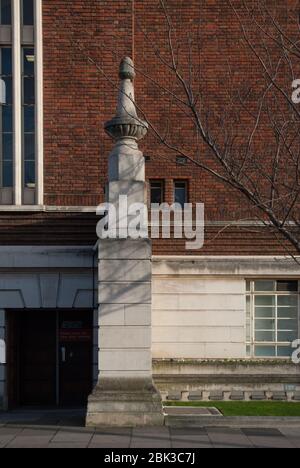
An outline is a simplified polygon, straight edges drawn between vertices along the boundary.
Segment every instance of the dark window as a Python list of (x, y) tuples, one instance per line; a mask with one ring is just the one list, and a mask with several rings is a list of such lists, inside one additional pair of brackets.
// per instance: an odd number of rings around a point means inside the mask
[(297, 292), (298, 290), (298, 282), (296, 281), (285, 281), (281, 280), (283, 281), (277, 281), (277, 291), (280, 292)]
[(23, 48), (23, 153), (24, 175), (24, 183), (26, 187), (35, 183), (35, 75), (35, 53), (33, 48), (28, 48)]
[(24, 107), (24, 132), (27, 133), (34, 133), (35, 129), (35, 110), (34, 106), (28, 106)]
[(34, 7), (33, 0), (23, 0), (23, 25), (27, 26), (33, 26), (34, 24)]
[(1, 123), (0, 127), (1, 135), (0, 153), (1, 167), (1, 178), (0, 185), (5, 188), (12, 187), (13, 185), (13, 123), (12, 100), (12, 49), (8, 47), (4, 47), (0, 49), (1, 59), (0, 57), (2, 88), (3, 90), (1, 112)]
[(11, 0), (0, 0), (0, 24), (3, 25), (11, 25), (12, 21), (11, 6)]
[(150, 182), (150, 188), (151, 204), (160, 204), (164, 202), (164, 182), (160, 180), (155, 181), (155, 180), (151, 181)]
[(175, 181), (174, 184), (174, 202), (180, 204), (183, 208), (184, 206), (184, 204), (188, 202), (188, 189), (187, 191), (188, 185), (186, 181)]

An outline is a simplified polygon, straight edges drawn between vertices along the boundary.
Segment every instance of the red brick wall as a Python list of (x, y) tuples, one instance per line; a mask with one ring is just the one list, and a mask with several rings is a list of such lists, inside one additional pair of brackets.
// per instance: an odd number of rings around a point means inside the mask
[[(45, 193), (45, 205), (95, 206), (103, 201), (104, 189), (107, 179), (107, 159), (112, 143), (103, 130), (103, 123), (114, 115), (117, 93), (115, 86), (119, 61), (125, 55), (134, 56), (137, 69), (136, 90), (138, 103), (156, 127), (163, 132), (169, 118), (171, 131), (180, 146), (191, 150), (195, 141), (195, 133), (189, 121), (178, 108), (174, 107), (152, 80), (177, 91), (171, 77), (155, 57), (155, 47), (163, 51), (166, 44), (166, 22), (158, 7), (158, 0), (135, 0), (134, 16), (131, 0), (43, 0), (44, 56), (44, 93)], [(167, 0), (182, 49), (185, 54), (187, 36), (201, 34), (201, 47), (195, 53), (207, 98), (207, 104), (222, 116), (227, 112), (226, 106), (225, 71), (228, 60), (235, 71), (234, 80), (240, 84), (249, 77), (255, 81), (257, 70), (254, 66), (254, 60), (242, 45), (240, 27), (225, 0)], [(171, 197), (171, 182), (173, 178), (189, 179), (190, 202), (205, 202), (206, 218), (210, 220), (234, 220), (250, 218), (247, 201), (210, 175), (190, 163), (183, 167), (176, 164), (176, 155), (158, 142), (151, 131), (141, 146), (150, 159), (147, 163), (147, 178), (161, 177), (167, 180), (169, 202)], [(243, 232), (220, 245), (216, 242), (207, 247), (209, 253), (232, 253), (255, 252), (265, 254), (270, 251), (283, 250), (280, 246), (266, 248), (264, 238)], [(287, 6), (294, 8), (299, 4), (295, 0), (273, 1), (268, 2), (270, 7), (275, 8), (281, 18), (285, 18)], [(155, 250), (159, 253), (172, 253), (169, 243), (155, 243)], [(211, 161), (211, 155), (205, 147), (200, 145), (200, 156)], [(95, 61), (101, 70), (89, 61), (88, 57)], [(245, 239), (250, 239), (244, 248)], [(177, 251), (183, 253), (180, 246)]]
[[(118, 63), (112, 53), (106, 48), (106, 44), (113, 44), (114, 50), (118, 55), (131, 54), (132, 46), (132, 22), (131, 11), (124, 0), (75, 0), (71, 1), (61, 0), (43, 0), (44, 56), (44, 111), (45, 119), (44, 128), (45, 150), (45, 205), (97, 206), (103, 198), (104, 187), (107, 179), (107, 156), (111, 147), (111, 142), (104, 134), (103, 123), (114, 115), (116, 92), (94, 65), (88, 62), (87, 56), (92, 57), (112, 80), (117, 80)], [(81, 52), (82, 47), (87, 51)]]

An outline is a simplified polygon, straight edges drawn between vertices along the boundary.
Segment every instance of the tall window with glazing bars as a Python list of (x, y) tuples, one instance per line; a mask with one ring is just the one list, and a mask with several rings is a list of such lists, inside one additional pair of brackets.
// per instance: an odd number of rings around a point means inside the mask
[(1, 113), (0, 130), (1, 134), (0, 149), (0, 205), (31, 205), (39, 203), (39, 177), (37, 151), (38, 147), (37, 140), (37, 103), (36, 96), (37, 92), (36, 73), (37, 68), (36, 45), (37, 38), (36, 29), (36, 21), (37, 5), (40, 5), (41, 0), (0, 0), (0, 35), (1, 97)]

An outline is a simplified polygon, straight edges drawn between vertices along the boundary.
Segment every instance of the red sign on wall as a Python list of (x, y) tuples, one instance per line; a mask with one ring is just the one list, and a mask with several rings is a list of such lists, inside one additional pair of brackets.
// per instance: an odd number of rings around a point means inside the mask
[(60, 342), (87, 342), (92, 340), (92, 330), (90, 329), (60, 329), (59, 336)]

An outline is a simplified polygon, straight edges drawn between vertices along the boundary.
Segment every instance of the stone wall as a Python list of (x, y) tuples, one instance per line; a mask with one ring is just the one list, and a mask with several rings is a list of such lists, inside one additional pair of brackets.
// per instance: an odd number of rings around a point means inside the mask
[(216, 360), (167, 359), (163, 360), (153, 360), (154, 379), (164, 399), (177, 400), (223, 400), (238, 399), (242, 400), (261, 399), (276, 399), (280, 395), (281, 399), (293, 400), (298, 397), (300, 389), (300, 367), (286, 360), (277, 360), (269, 361), (259, 360), (255, 361), (245, 360)]

